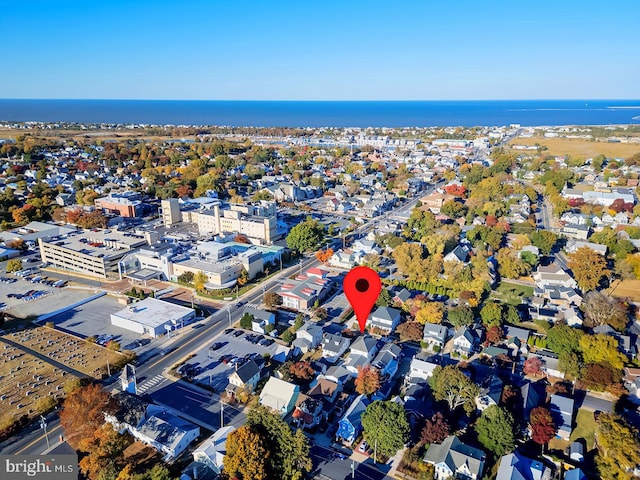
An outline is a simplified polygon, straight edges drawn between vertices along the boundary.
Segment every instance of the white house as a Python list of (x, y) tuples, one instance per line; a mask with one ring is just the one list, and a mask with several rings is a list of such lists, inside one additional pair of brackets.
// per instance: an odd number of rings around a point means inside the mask
[(151, 446), (160, 452), (164, 454), (163, 461), (167, 462), (178, 457), (200, 434), (200, 427), (164, 411), (149, 416), (132, 432), (134, 437), (144, 443)]
[(405, 376), (405, 383), (408, 385), (413, 385), (425, 382), (432, 376), (434, 371), (438, 366), (438, 364), (430, 362), (424, 359), (414, 357), (411, 361), (408, 375)]
[(328, 362), (332, 363), (342, 356), (349, 346), (350, 344), (350, 340), (338, 334), (334, 334), (324, 333), (322, 340), (322, 355)]
[(291, 346), (299, 348), (302, 353), (305, 353), (319, 346), (322, 340), (322, 328), (316, 324), (308, 322), (306, 322), (300, 329), (296, 331), (296, 337)]
[(207, 466), (216, 474), (221, 474), (223, 467), (223, 460), (226, 453), (226, 441), (229, 434), (237, 429), (233, 426), (227, 426), (219, 429), (211, 436), (199, 445), (192, 453), (194, 462), (201, 463)]
[(299, 386), (290, 383), (275, 377), (270, 377), (263, 389), (259, 398), (259, 403), (269, 408), (283, 417), (292, 411), (295, 406), (296, 401), (300, 393)]
[(389, 307), (378, 307), (371, 315), (368, 323), (366, 324), (371, 328), (376, 328), (382, 330), (383, 332), (392, 333), (400, 322), (400, 310)]
[(560, 286), (564, 287), (577, 288), (577, 283), (570, 275), (557, 264), (556, 263), (546, 266), (540, 266), (532, 276), (538, 288), (544, 289), (545, 286)]
[(486, 455), (482, 450), (472, 447), (461, 442), (457, 437), (452, 435), (448, 437), (440, 444), (431, 444), (424, 456), (424, 461), (433, 465), (435, 470), (434, 475), (435, 480), (445, 480), (451, 478), (462, 478), (470, 480), (479, 480), (482, 476)]

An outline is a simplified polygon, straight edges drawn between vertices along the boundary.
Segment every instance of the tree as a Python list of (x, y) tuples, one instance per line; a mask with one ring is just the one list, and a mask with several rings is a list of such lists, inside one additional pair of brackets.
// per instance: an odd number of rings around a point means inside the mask
[(502, 321), (502, 308), (500, 304), (492, 301), (487, 301), (483, 307), (480, 312), (480, 316), (484, 325), (489, 327), (496, 325), (500, 325)]
[(416, 312), (415, 319), (417, 322), (423, 325), (428, 323), (441, 324), (444, 314), (443, 304), (439, 302), (427, 302)]
[(533, 245), (539, 248), (541, 252), (545, 255), (549, 255), (555, 245), (557, 241), (557, 237), (554, 233), (547, 230), (538, 230), (530, 234), (530, 238)]
[(251, 330), (253, 325), (252, 323), (254, 320), (254, 316), (246, 311), (241, 318), (239, 323), (241, 328), (249, 330)]
[(192, 284), (194, 280), (195, 274), (191, 271), (186, 271), (177, 277), (178, 281), (178, 282), (186, 284)]
[(314, 377), (315, 372), (308, 361), (299, 361), (290, 365), (289, 371), (292, 376), (305, 381), (309, 380)]
[(243, 267), (237, 279), (237, 281), (238, 285), (242, 286), (246, 284), (249, 280), (249, 275), (248, 271), (244, 268)]
[(543, 363), (541, 359), (536, 356), (532, 356), (527, 359), (524, 363), (523, 370), (524, 374), (527, 375), (537, 376), (542, 374)]
[(459, 306), (450, 308), (448, 311), (447, 316), (448, 321), (455, 327), (459, 327), (472, 325), (474, 321), (474, 317), (473, 309), (469, 307), (464, 305)]
[(585, 314), (585, 325), (591, 328), (606, 324), (619, 331), (623, 331), (629, 321), (628, 314), (628, 305), (624, 302), (600, 292), (592, 291), (585, 294), (585, 302), (580, 306)]
[(308, 219), (300, 223), (292, 228), (286, 238), (287, 245), (290, 249), (302, 252), (313, 250), (319, 245), (323, 237), (323, 227), (315, 220), (308, 218)]
[(503, 337), (503, 334), (502, 329), (500, 326), (494, 325), (487, 330), (486, 335), (486, 340), (491, 344), (495, 344), (501, 341)]
[(270, 309), (274, 307), (282, 304), (282, 298), (277, 293), (273, 292), (266, 292), (263, 297), (263, 301), (267, 309)]
[(6, 272), (9, 273), (16, 272), (22, 270), (22, 261), (19, 259), (12, 259), (7, 262), (6, 267)]
[(512, 415), (506, 410), (501, 407), (493, 405), (483, 411), (475, 426), (475, 430), (478, 436), (478, 440), (484, 447), (492, 452), (498, 457), (502, 456), (513, 450), (515, 445), (514, 422)]
[(249, 244), (251, 243), (247, 236), (242, 234), (238, 234), (234, 237), (234, 241), (238, 243)]
[(635, 468), (640, 462), (640, 443), (637, 432), (628, 425), (622, 418), (617, 415), (601, 413), (596, 421), (595, 440), (598, 451), (596, 458), (596, 464), (602, 480), (621, 480), (630, 478), (629, 470)]
[(437, 412), (430, 418), (426, 420), (420, 436), (420, 441), (423, 445), (434, 444), (439, 444), (447, 438), (450, 432), (450, 427), (441, 412)]
[(420, 323), (413, 321), (409, 321), (403, 323), (398, 326), (396, 330), (400, 337), (400, 341), (411, 341), (418, 342), (422, 341), (424, 328)]
[(551, 412), (548, 408), (541, 406), (531, 410), (529, 418), (529, 424), (533, 441), (540, 445), (544, 445), (555, 436), (556, 428)]
[(269, 459), (270, 453), (266, 446), (267, 439), (262, 438), (256, 430), (249, 426), (244, 425), (229, 434), (227, 438), (226, 447), (226, 453), (223, 460), (225, 474), (232, 478), (236, 478), (239, 480), (266, 480), (269, 478), (267, 470), (267, 463)]
[(531, 269), (530, 265), (515, 256), (515, 254), (508, 248), (503, 248), (498, 251), (496, 258), (498, 264), (499, 272), (502, 277), (516, 279), (529, 273), (530, 273)]
[(357, 393), (369, 396), (377, 391), (380, 387), (381, 382), (379, 370), (367, 365), (363, 367), (358, 367), (358, 374), (355, 383), (355, 388)]
[(375, 305), (378, 306), (382, 306), (387, 307), (392, 305), (393, 303), (393, 298), (392, 300), (391, 295), (388, 290), (389, 289), (383, 288), (380, 293), (380, 294), (377, 299)]
[(435, 399), (439, 401), (446, 401), (451, 412), (462, 406), (468, 414), (475, 409), (475, 405), (474, 401), (479, 392), (479, 387), (472, 381), (460, 370), (454, 366), (451, 365), (443, 367), (439, 366), (435, 368), (432, 376), (428, 382), (434, 394)]
[(87, 454), (79, 461), (79, 468), (89, 479), (94, 480), (102, 478), (114, 478), (120, 470), (124, 467), (125, 463), (122, 453), (128, 445), (133, 442), (130, 436), (121, 435), (115, 430), (111, 424), (103, 424), (98, 429), (92, 432), (92, 438), (83, 440), (83, 450)]
[(546, 347), (557, 354), (578, 352), (580, 349), (580, 339), (585, 335), (582, 331), (564, 324), (557, 324), (547, 331)]
[(569, 260), (567, 264), (572, 271), (575, 279), (583, 293), (596, 289), (604, 278), (611, 273), (607, 266), (606, 261), (603, 256), (599, 254), (594, 250), (586, 246), (577, 249), (575, 252), (568, 255)]
[(377, 400), (368, 405), (361, 418), (365, 440), (371, 445), (376, 445), (379, 452), (384, 455), (390, 457), (396, 454), (398, 450), (403, 448), (409, 437), (410, 427), (406, 417), (404, 407), (396, 402)]
[(208, 277), (203, 271), (199, 271), (194, 275), (193, 280), (193, 285), (197, 292), (204, 292), (206, 288), (205, 286), (208, 281)]
[(325, 250), (318, 250), (315, 255), (316, 259), (320, 262), (323, 263), (327, 263), (334, 253), (333, 249), (329, 247)]
[(621, 353), (618, 348), (618, 341), (615, 337), (605, 334), (599, 334), (595, 335), (584, 335), (580, 340), (580, 349), (585, 363), (598, 363), (607, 364), (615, 370), (622, 370), (627, 360), (626, 356)]
[(309, 444), (305, 435), (299, 429), (294, 434), (289, 426), (281, 417), (261, 405), (250, 410), (247, 416), (247, 424), (258, 433), (268, 449), (267, 466), (268, 479), (275, 478), (286, 480), (300, 480), (312, 469), (312, 463), (309, 457)]
[(281, 338), (286, 344), (290, 344), (293, 340), (295, 337), (289, 328), (282, 333)]
[(111, 396), (99, 385), (91, 384), (73, 391), (65, 398), (60, 416), (60, 420), (67, 442), (76, 450), (86, 451), (93, 439), (96, 431), (104, 424), (104, 412), (113, 413), (115, 409), (115, 403)]

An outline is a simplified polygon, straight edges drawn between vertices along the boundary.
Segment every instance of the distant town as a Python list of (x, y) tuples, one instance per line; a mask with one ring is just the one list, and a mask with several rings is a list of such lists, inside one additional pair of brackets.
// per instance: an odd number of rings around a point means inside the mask
[[(0, 130), (0, 454), (78, 454), (81, 477), (91, 480), (323, 479), (488, 480), (621, 479), (640, 477), (640, 205), (640, 126), (612, 126), (429, 128), (273, 128), (5, 122)], [(341, 285), (346, 272), (361, 264), (377, 271), (384, 286), (362, 334)]]

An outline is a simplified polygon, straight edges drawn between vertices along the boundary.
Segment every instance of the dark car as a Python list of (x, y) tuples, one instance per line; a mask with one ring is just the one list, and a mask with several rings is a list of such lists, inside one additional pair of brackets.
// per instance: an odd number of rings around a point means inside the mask
[(233, 333), (234, 338), (235, 337), (239, 337), (242, 336), (244, 332), (240, 331), (237, 331)]
[(214, 342), (209, 348), (210, 351), (214, 351), (222, 347), (224, 344), (220, 342)]
[(227, 335), (228, 335), (233, 332), (234, 332), (234, 329), (233, 328), (229, 328), (225, 330), (224, 329), (224, 334)]
[(276, 342), (272, 339), (266, 339), (266, 341), (262, 344), (265, 346), (270, 346)]

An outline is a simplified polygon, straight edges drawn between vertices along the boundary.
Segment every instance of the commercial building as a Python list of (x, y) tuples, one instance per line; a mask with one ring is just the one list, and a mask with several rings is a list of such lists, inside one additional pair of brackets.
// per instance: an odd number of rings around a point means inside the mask
[(123, 217), (130, 218), (140, 216), (142, 209), (141, 195), (137, 192), (127, 191), (129, 192), (117, 193), (111, 193), (106, 197), (99, 198), (94, 201), (95, 206), (111, 213), (115, 213)]
[(328, 271), (317, 268), (311, 268), (301, 275), (297, 275), (295, 279), (287, 279), (282, 285), (278, 294), (282, 297), (283, 307), (299, 310), (305, 310), (311, 308), (316, 301), (320, 302), (328, 295), (331, 282), (327, 277)]
[(160, 300), (152, 298), (147, 298), (136, 303), (129, 305), (124, 309), (110, 315), (112, 325), (132, 331), (148, 337), (154, 338), (169, 331), (182, 327), (195, 317), (195, 312), (193, 309), (176, 305)]
[(105, 278), (109, 277), (114, 278), (119, 277), (119, 270), (118, 265), (121, 258), (137, 248), (149, 243), (150, 237), (146, 236), (108, 230), (95, 230), (78, 230), (65, 234), (38, 240), (42, 261), (55, 267)]
[(180, 205), (178, 199), (172, 198), (161, 200), (161, 209), (163, 224), (165, 227), (169, 227), (174, 224), (178, 223), (182, 221), (182, 217), (180, 211)]

